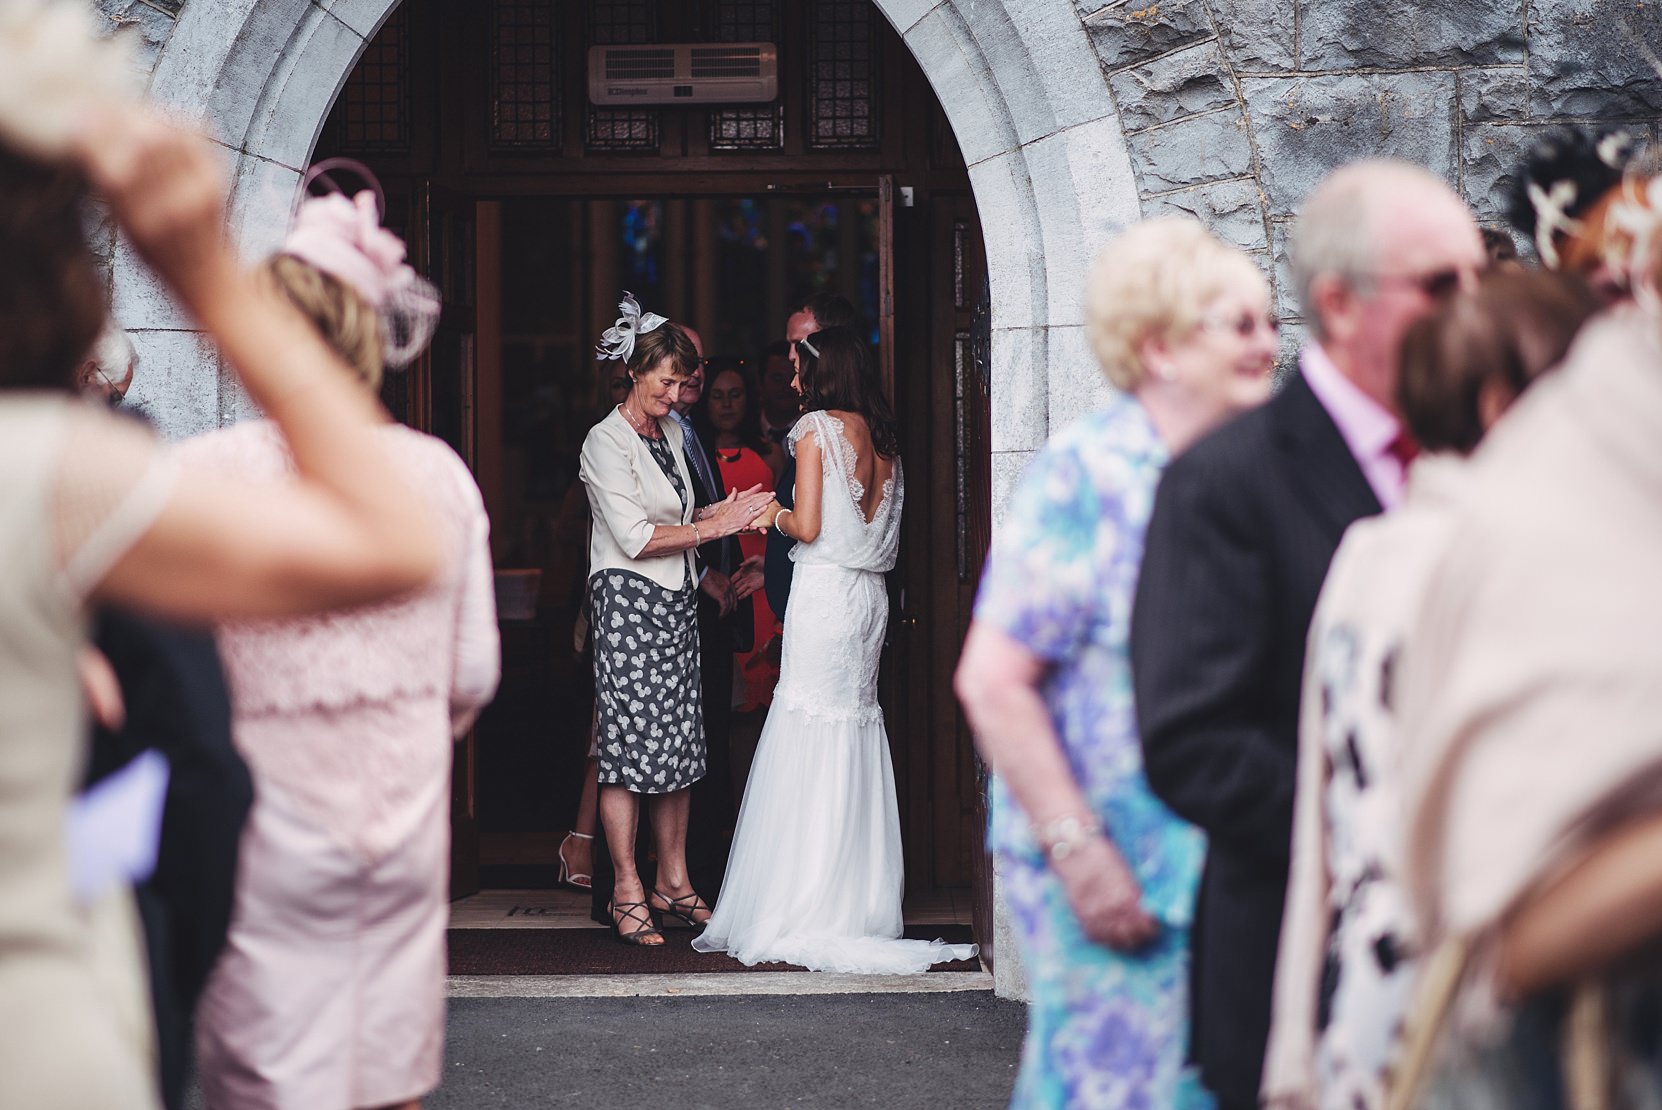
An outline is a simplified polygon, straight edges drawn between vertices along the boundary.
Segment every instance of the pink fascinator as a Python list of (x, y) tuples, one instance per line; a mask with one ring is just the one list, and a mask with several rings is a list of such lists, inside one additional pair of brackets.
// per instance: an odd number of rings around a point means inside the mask
[(306, 198), (300, 205), (281, 250), (342, 281), (359, 293), (380, 315), (387, 366), (405, 367), (423, 351), (432, 337), (443, 303), (438, 290), (407, 265), (405, 244), (382, 226), (376, 193), (365, 189), (350, 200), (342, 193)]

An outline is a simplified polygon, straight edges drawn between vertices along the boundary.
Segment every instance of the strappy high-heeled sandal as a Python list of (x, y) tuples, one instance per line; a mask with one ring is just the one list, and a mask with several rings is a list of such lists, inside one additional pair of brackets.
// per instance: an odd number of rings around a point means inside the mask
[(564, 855), (566, 844), (574, 838), (592, 842), (595, 836), (589, 834), (582, 834), (573, 830), (563, 838), (557, 850), (559, 865), (557, 883), (585, 891), (592, 890), (592, 873), (574, 872)]
[[(613, 931), (616, 941), (625, 944), (647, 947), (661, 946), (647, 943), (648, 938), (655, 937), (662, 939), (662, 933), (654, 925), (649, 904), (643, 901), (637, 902), (609, 903), (608, 912), (613, 919)], [(637, 922), (638, 927), (628, 932), (623, 932), (623, 924), (628, 921)]]
[(666, 905), (652, 908), (665, 916), (677, 918), (689, 927), (697, 928), (707, 924), (709, 919), (697, 920), (694, 915), (701, 910), (713, 914), (712, 908), (694, 891), (676, 898), (672, 898), (655, 889), (651, 892), (655, 898), (662, 899)]

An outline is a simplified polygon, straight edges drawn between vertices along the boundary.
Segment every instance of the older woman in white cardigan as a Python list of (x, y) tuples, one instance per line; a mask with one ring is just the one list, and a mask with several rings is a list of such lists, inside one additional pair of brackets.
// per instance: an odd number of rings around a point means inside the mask
[[(623, 402), (589, 432), (581, 452), (580, 472), (592, 509), (588, 586), (593, 630), (601, 818), (616, 875), (610, 912), (618, 941), (650, 947), (664, 943), (652, 915), (666, 912), (693, 926), (708, 920), (710, 909), (692, 888), (685, 860), (690, 788), (706, 771), (696, 606), (697, 548), (708, 540), (736, 534), (754, 519), (772, 496), (758, 487), (697, 509), (680, 426), (669, 413), (698, 356), (685, 330), (641, 309), (626, 295), (618, 325), (607, 332), (600, 354), (623, 359), (633, 385)], [(657, 852), (655, 887), (649, 900), (635, 865), (634, 853), (642, 794), (653, 796), (652, 823)]]

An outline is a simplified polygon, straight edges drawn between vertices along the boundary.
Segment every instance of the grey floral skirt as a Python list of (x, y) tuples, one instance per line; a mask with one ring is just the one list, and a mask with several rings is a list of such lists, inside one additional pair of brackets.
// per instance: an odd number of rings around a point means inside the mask
[(704, 737), (695, 588), (690, 580), (678, 590), (669, 590), (636, 572), (606, 569), (589, 579), (594, 655), (599, 783), (622, 786), (636, 793), (661, 794), (684, 789), (705, 776), (707, 748)]

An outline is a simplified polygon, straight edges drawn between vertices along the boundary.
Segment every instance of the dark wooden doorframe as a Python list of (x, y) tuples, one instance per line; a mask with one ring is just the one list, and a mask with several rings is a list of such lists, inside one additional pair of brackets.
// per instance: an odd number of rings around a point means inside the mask
[[(410, 226), (421, 230), (411, 237), (415, 264), (438, 286), (445, 304), (431, 345), (407, 372), (409, 401), (406, 417), (412, 425), (446, 440), (477, 476), (481, 476), (479, 404), (482, 376), (478, 356), (481, 319), (495, 312), (496, 284), (494, 278), (481, 281), (482, 265), (490, 266), (492, 244), (480, 242), (481, 204), (463, 194), (424, 181), (414, 195)], [(472, 729), (455, 744), (452, 769), (450, 892), (453, 899), (479, 890), (479, 828), (476, 791), (477, 746)]]
[(916, 208), (892, 202), (886, 210), (893, 222), (892, 288), (883, 291), (892, 332), (883, 363), (897, 402), (908, 469), (908, 503), (894, 594), (897, 606), (888, 681), (906, 688), (889, 718), (906, 799), (906, 861), (910, 889), (970, 888), (979, 943), (990, 945), (990, 884), (983, 882), (984, 816), (978, 808), (979, 779), (970, 735), (952, 692), (951, 681), (967, 624), (986, 543), (990, 501), (989, 407), (985, 381), (975, 364), (975, 314), (985, 280), (985, 262), (977, 211), (967, 191), (922, 195)]
[[(969, 336), (984, 269), (973, 201), (966, 193), (920, 194), (917, 208), (900, 207), (894, 178), (885, 175), (868, 190), (881, 201), (880, 316), (883, 373), (901, 417), (911, 487), (884, 685), (899, 787), (906, 802), (905, 841), (909, 888), (976, 887), (977, 911), (987, 899), (977, 878), (982, 847), (975, 762), (949, 686), (985, 542), (987, 469), (985, 381), (975, 374)], [(425, 184), (414, 198), (413, 225), (424, 229), (415, 261), (447, 287), (446, 329), (465, 333), (473, 376), (464, 393), (469, 410), (453, 430), (493, 509), (501, 470), (491, 428), (500, 421), (500, 394), (492, 379), (499, 371), (500, 314), (499, 297), (500, 202)], [(458, 747), (455, 789), (455, 886), (458, 893), (477, 888), (479, 832), (474, 785), (475, 750), (469, 739)], [(433, 354), (411, 373), (412, 422), (435, 432)]]

